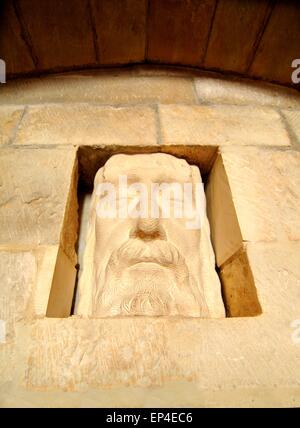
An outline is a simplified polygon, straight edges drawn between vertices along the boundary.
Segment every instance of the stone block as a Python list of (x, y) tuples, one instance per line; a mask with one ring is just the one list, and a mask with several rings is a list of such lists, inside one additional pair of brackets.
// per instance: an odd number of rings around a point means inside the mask
[(162, 139), (164, 144), (188, 144), (228, 146), (235, 145), (248, 145), (287, 146), (290, 144), (288, 135), (278, 112), (266, 107), (213, 106), (191, 106), (169, 105), (163, 105), (159, 107), (161, 126)]
[(293, 137), (294, 137), (296, 143), (300, 144), (300, 110), (282, 110), (282, 114), (283, 114), (287, 122)]
[(212, 244), (213, 244), (216, 257), (217, 266), (220, 266), (239, 250), (240, 250), (243, 244), (243, 240), (240, 228), (228, 179), (221, 155), (219, 155), (216, 160), (210, 173), (206, 187), (207, 212), (210, 224)]
[(260, 148), (232, 148), (222, 148), (221, 153), (233, 200), (243, 241), (257, 242), (262, 241), (268, 242), (273, 241), (293, 241), (300, 240), (299, 222), (300, 214), (300, 153), (295, 151), (272, 150)]
[(147, 106), (143, 107), (119, 108), (94, 106), (83, 104), (77, 105), (53, 105), (29, 107), (27, 114), (24, 117), (19, 129), (16, 139), (16, 144), (23, 145), (59, 145), (63, 144), (78, 145), (139, 145), (143, 146), (152, 145), (156, 145), (156, 125), (155, 112), (153, 108)]
[(195, 83), (197, 95), (200, 103), (250, 105), (272, 106), (280, 108), (300, 108), (300, 93), (294, 89), (268, 83), (250, 80), (251, 79), (237, 79), (221, 78), (216, 75), (212, 77), (207, 76), (195, 77)]
[(196, 103), (196, 97), (192, 78), (181, 73), (169, 72), (169, 74), (149, 71), (147, 74), (143, 68), (141, 75), (136, 68), (132, 70), (116, 70), (109, 72), (103, 70), (79, 72), (77, 74), (69, 73), (52, 76), (42, 77), (38, 79), (21, 79), (10, 81), (0, 87), (0, 98), (2, 103), (13, 104), (69, 103), (86, 102), (94, 102), (100, 104), (119, 104), (158, 103)]
[(237, 252), (231, 258), (222, 265), (220, 269), (220, 276), (222, 284), (223, 297), (226, 310), (226, 315), (229, 317), (239, 317), (256, 316), (262, 313), (262, 310), (258, 298), (252, 271), (250, 266), (246, 248), (242, 248)]
[[(60, 243), (67, 249), (75, 245), (76, 233), (61, 240), (62, 229), (69, 199), (69, 195), (74, 179), (74, 166), (76, 162), (76, 149), (71, 147), (58, 149), (43, 149), (39, 150), (18, 148), (12, 149), (1, 149), (0, 154), (0, 184), (1, 188), (0, 199), (0, 245), (29, 245), (33, 246), (44, 245), (56, 245)], [(71, 249), (69, 257), (72, 258)]]
[(32, 251), (11, 251), (0, 249), (0, 271), (1, 275), (0, 300), (0, 319), (3, 323), (4, 335), (2, 343), (7, 343), (13, 341), (14, 331), (14, 324), (18, 321), (23, 320), (32, 316), (32, 312), (34, 296), (34, 289), (37, 273), (37, 268), (36, 257)]
[[(50, 400), (60, 406), (67, 404), (78, 407), (88, 402), (99, 407), (109, 404), (129, 406), (153, 406), (158, 403), (170, 406), (220, 406), (248, 407), (275, 406), (299, 406), (299, 343), (295, 343), (296, 330), (291, 325), (299, 316), (299, 242), (284, 243), (248, 243), (246, 249), (262, 311), (261, 316), (215, 320), (175, 320), (171, 323), (163, 318), (127, 318), (120, 321), (106, 319), (90, 320), (73, 317), (65, 320), (49, 319), (39, 320), (18, 331), (20, 342), (28, 346), (19, 346), (18, 355), (20, 380), (16, 381), (13, 393), (3, 393), (5, 404), (12, 406), (23, 400), (41, 406)], [(52, 394), (53, 390), (62, 398), (58, 401)]]
[(18, 125), (23, 113), (23, 107), (9, 106), (4, 106), (6, 107), (1, 106), (0, 109), (0, 144), (6, 144), (12, 141)]

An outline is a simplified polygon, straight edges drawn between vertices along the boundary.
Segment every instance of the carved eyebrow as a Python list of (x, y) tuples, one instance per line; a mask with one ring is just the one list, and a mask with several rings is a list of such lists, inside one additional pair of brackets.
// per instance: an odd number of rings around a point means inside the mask
[(165, 174), (160, 174), (152, 181), (159, 184), (164, 183), (183, 183), (187, 181), (186, 177), (183, 179), (179, 178), (178, 175), (170, 174), (169, 175)]
[[(151, 181), (159, 184), (162, 183), (171, 183), (179, 181), (177, 180), (179, 179), (175, 176), (168, 175), (164, 174), (159, 174), (152, 177), (151, 176)], [(127, 180), (128, 184), (134, 183), (137, 182), (143, 182), (143, 177), (134, 173), (129, 173), (127, 176)]]
[(141, 180), (141, 176), (138, 175), (134, 173), (131, 173), (127, 174), (127, 181), (130, 185), (130, 183), (140, 182)]
[[(106, 181), (112, 182), (116, 184), (118, 184), (119, 176), (122, 175), (126, 175), (127, 179), (127, 183), (130, 184), (138, 182), (143, 182), (143, 175), (134, 172), (120, 171), (119, 169), (118, 174), (113, 174), (113, 176), (108, 180)], [(177, 175), (173, 173), (173, 170), (172, 173), (166, 174), (167, 173), (162, 174), (162, 173), (155, 174), (151, 177), (151, 181), (154, 183), (159, 183), (157, 184), (166, 183), (180, 182), (184, 182), (188, 181), (186, 176), (185, 179), (181, 179), (179, 180)], [(145, 166), (144, 171), (149, 169), (149, 167)]]
[(128, 184), (141, 181), (141, 177), (139, 175), (132, 173), (128, 173), (125, 171), (120, 171), (119, 169), (118, 173), (113, 173), (106, 177), (106, 181), (111, 183), (118, 184), (119, 182), (119, 177), (120, 175), (124, 176), (124, 174), (127, 178), (127, 182), (130, 183)]

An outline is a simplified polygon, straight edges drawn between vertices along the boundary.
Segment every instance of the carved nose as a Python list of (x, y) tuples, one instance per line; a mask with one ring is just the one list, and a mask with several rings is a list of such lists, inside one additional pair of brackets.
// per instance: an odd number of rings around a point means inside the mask
[(138, 222), (138, 226), (137, 224), (139, 230), (145, 233), (150, 234), (154, 233), (159, 230), (159, 219), (155, 218), (139, 218)]
[(139, 218), (136, 227), (136, 229), (133, 234), (134, 237), (145, 240), (161, 239), (165, 239), (165, 234), (160, 224), (159, 219), (155, 218)]

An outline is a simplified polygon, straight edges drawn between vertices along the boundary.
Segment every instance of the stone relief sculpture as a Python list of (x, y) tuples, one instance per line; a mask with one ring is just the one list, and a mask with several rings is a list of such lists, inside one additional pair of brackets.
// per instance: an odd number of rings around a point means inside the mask
[[(90, 209), (89, 223), (83, 262), (83, 270), (79, 280), (75, 310), (78, 315), (97, 317), (128, 316), (173, 316), (196, 317), (224, 317), (225, 313), (221, 293), (220, 282), (215, 270), (215, 259), (210, 240), (210, 231), (204, 205), (201, 227), (192, 227), (178, 210), (187, 193), (180, 192), (180, 185), (184, 190), (191, 189), (190, 195), (194, 201), (196, 187), (201, 192), (203, 203), (205, 199), (200, 172), (196, 166), (189, 165), (186, 161), (167, 154), (156, 153), (154, 154), (128, 155), (119, 154), (112, 156), (96, 174)], [(162, 196), (169, 195), (170, 210), (164, 210)], [(125, 192), (121, 188), (125, 179), (127, 187)], [(155, 196), (155, 205), (149, 200)], [(105, 206), (110, 208), (103, 216)], [(191, 187), (184, 187), (188, 182)], [(120, 176), (123, 180), (120, 186)], [(148, 192), (145, 197), (145, 188)]]

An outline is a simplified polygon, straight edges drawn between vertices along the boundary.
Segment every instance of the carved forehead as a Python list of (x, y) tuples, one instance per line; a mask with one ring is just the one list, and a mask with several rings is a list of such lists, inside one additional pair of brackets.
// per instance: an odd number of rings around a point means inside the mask
[(108, 181), (116, 179), (120, 175), (133, 175), (143, 179), (160, 180), (189, 181), (191, 178), (191, 166), (183, 159), (179, 159), (172, 155), (161, 153), (156, 153), (152, 154), (146, 154), (128, 155), (120, 154), (114, 155), (108, 160), (104, 166), (100, 179), (104, 179)]

